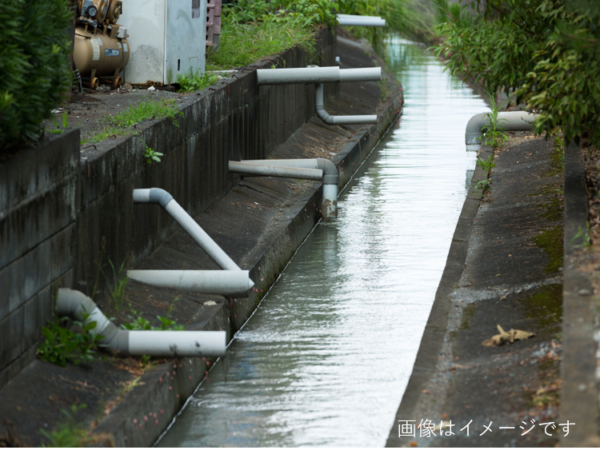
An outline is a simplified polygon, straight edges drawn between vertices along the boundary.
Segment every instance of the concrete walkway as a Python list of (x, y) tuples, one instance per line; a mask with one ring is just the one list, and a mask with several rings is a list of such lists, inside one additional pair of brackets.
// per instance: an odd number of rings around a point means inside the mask
[[(558, 426), (561, 352), (563, 223), (562, 188), (562, 159), (551, 142), (518, 133), (495, 156), (496, 167), (490, 173), (491, 186), (483, 196), (475, 186), (478, 181), (486, 179), (487, 173), (479, 166), (475, 172), (470, 193), (465, 203), (453, 240), (447, 263), (409, 382), (388, 439), (387, 446), (554, 446), (565, 432)], [(536, 333), (532, 338), (490, 347), (488, 340), (499, 333), (498, 324), (506, 331), (513, 329)], [(480, 153), (480, 159), (487, 159), (493, 152), (485, 146)], [(542, 425), (554, 421), (556, 427)]]

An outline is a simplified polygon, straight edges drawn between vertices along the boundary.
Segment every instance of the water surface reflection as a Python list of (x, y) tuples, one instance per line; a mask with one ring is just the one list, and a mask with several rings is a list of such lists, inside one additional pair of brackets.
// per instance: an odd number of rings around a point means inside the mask
[(422, 46), (395, 38), (389, 45), (390, 67), (404, 87), (405, 105), (401, 124), (388, 135), (365, 165), (362, 173), (340, 197), (338, 220), (318, 226), (229, 349), (226, 361), (215, 366), (208, 383), (204, 383), (159, 445), (168, 446), (384, 446), (398, 406), (407, 383), (423, 331), (445, 263), (455, 225), (466, 194), (466, 182), (474, 166), (474, 154), (465, 152), (464, 129), (471, 115), (487, 110), (483, 101), (461, 81), (443, 72), (443, 67)]

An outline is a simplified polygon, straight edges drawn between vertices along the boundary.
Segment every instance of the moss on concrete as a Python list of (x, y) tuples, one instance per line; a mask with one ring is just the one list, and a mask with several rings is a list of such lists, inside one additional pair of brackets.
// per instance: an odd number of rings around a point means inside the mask
[(550, 258), (548, 265), (545, 270), (546, 273), (551, 274), (558, 273), (563, 264), (563, 225), (561, 224), (544, 231), (536, 236), (534, 240), (537, 246), (546, 251)]
[(520, 302), (524, 308), (524, 317), (531, 319), (535, 319), (539, 327), (543, 328), (551, 326), (561, 327), (563, 309), (562, 311), (562, 284), (554, 284), (542, 287), (530, 296), (520, 299)]

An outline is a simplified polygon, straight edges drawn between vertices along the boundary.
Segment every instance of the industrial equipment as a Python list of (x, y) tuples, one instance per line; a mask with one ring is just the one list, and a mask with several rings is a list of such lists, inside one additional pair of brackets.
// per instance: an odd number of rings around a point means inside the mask
[(126, 66), (130, 57), (130, 50), (127, 38), (127, 29), (117, 23), (123, 10), (123, 4), (121, 0), (77, 0), (77, 18), (75, 32), (73, 58), (75, 66), (82, 78), (83, 85), (95, 89), (101, 81), (109, 83), (115, 88), (122, 84), (123, 80), (120, 74)]
[(177, 74), (188, 75), (190, 71), (196, 74), (203, 74), (205, 69), (207, 0), (126, 0), (125, 7), (121, 15), (120, 22), (130, 32), (130, 44), (131, 58), (124, 73), (126, 82), (136, 85), (153, 85), (158, 86), (167, 85), (177, 81)]

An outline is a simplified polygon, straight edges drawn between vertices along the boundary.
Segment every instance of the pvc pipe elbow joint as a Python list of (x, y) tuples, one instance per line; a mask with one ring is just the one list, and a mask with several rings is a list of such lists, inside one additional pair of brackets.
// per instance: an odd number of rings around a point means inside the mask
[(224, 356), (226, 350), (226, 333), (222, 331), (133, 331), (118, 329), (102, 312), (92, 300), (79, 291), (63, 288), (58, 289), (57, 304), (59, 315), (65, 315), (70, 316), (86, 324), (96, 321), (96, 327), (89, 332), (95, 335), (101, 335), (101, 347), (108, 351), (126, 355), (144, 355), (166, 357)]
[(327, 124), (372, 124), (377, 123), (378, 119), (377, 115), (363, 115), (341, 116), (332, 116), (325, 110), (324, 105), (323, 84), (318, 84), (316, 87), (316, 111), (318, 116)]
[[(527, 131), (532, 129), (533, 121), (539, 116), (525, 111), (504, 111), (498, 113), (498, 121), (500, 127), (507, 131)], [(465, 142), (468, 149), (474, 146), (480, 146), (483, 133), (481, 129), (489, 124), (488, 113), (480, 113), (473, 116), (469, 121), (466, 127), (465, 138)]]
[(133, 192), (133, 200), (137, 203), (157, 203), (161, 205), (198, 244), (223, 270), (241, 270), (235, 263), (210, 237), (198, 224), (173, 198), (167, 191), (157, 188), (149, 189), (135, 189)]
[(136, 203), (156, 203), (160, 204), (164, 208), (166, 208), (168, 203), (173, 199), (172, 195), (166, 191), (162, 189), (158, 188), (152, 188), (150, 189), (135, 189), (133, 192), (133, 201)]

